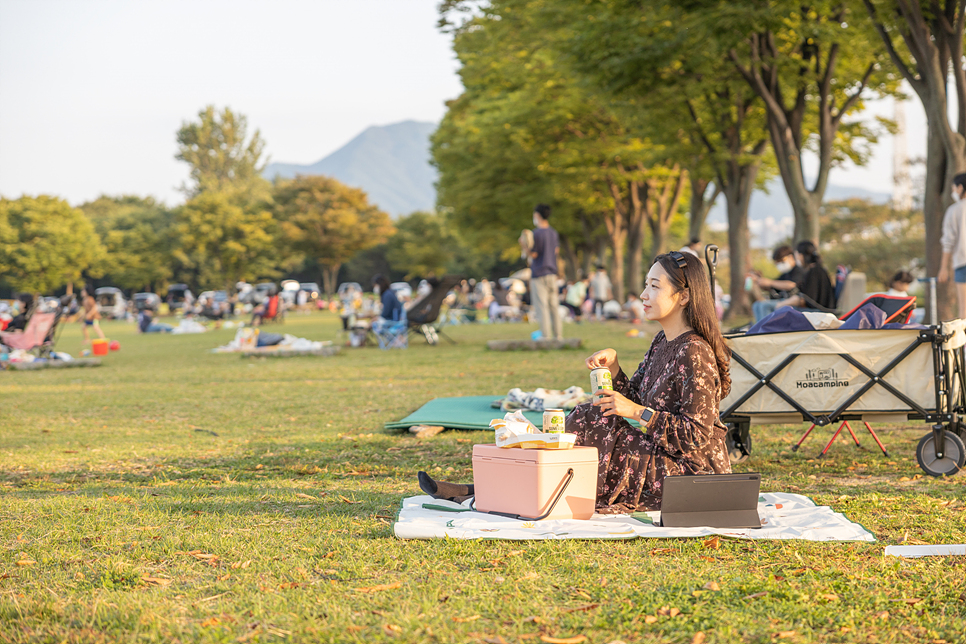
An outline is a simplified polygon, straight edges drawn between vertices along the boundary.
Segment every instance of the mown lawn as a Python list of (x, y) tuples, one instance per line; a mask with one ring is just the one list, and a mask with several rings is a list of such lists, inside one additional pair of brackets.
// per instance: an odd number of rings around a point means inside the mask
[[(426, 441), (381, 429), (385, 421), (402, 417), (432, 397), (500, 393), (512, 388), (587, 386), (582, 360), (590, 349), (612, 345), (633, 366), (643, 355), (648, 341), (625, 337), (625, 324), (567, 326), (568, 334), (582, 336), (588, 351), (495, 354), (484, 349), (486, 339), (521, 337), (530, 330), (522, 325), (464, 326), (449, 331), (460, 344), (431, 347), (416, 341), (408, 351), (348, 350), (333, 358), (247, 359), (207, 352), (233, 337), (228, 329), (197, 336), (137, 336), (131, 325), (108, 323), (105, 330), (123, 346), (96, 369), (0, 373), (0, 640), (7, 642), (295, 642), (536, 642), (585, 636), (587, 642), (964, 642), (966, 561), (962, 557), (899, 560), (882, 556), (886, 544), (965, 542), (964, 474), (944, 481), (921, 476), (913, 454), (925, 424), (880, 428), (891, 456), (884, 457), (866, 434), (859, 449), (840, 438), (827, 459), (814, 459), (832, 430), (818, 429), (799, 453), (790, 449), (805, 426), (755, 428), (755, 456), (740, 469), (762, 471), (764, 491), (798, 491), (847, 514), (877, 535), (877, 544), (676, 540), (521, 542), (399, 541), (390, 527), (402, 497), (418, 493), (415, 472), (425, 468), (453, 481), (471, 479), (471, 444), (493, 440), (486, 432), (447, 432)], [(339, 322), (335, 315), (290, 316), (284, 330), (313, 339), (337, 339)], [(75, 324), (63, 333), (60, 349), (79, 354), (81, 329)]]

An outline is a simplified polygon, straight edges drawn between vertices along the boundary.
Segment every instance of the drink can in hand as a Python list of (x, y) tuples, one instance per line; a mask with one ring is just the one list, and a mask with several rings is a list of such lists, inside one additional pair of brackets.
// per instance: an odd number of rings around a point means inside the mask
[(590, 374), (591, 392), (594, 393), (600, 390), (606, 390), (613, 391), (612, 377), (609, 369), (605, 367), (592, 369)]
[(543, 433), (560, 434), (565, 433), (565, 412), (561, 409), (548, 409), (543, 412)]

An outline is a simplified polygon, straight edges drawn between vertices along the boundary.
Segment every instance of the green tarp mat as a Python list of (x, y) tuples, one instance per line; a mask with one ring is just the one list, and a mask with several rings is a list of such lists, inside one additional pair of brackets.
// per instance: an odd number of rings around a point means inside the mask
[[(387, 423), (385, 429), (406, 429), (415, 425), (435, 425), (453, 429), (480, 430), (489, 429), (490, 420), (503, 417), (505, 413), (498, 408), (491, 407), (491, 403), (505, 396), (470, 396), (466, 397), (436, 398), (430, 401), (408, 416), (398, 421)], [(538, 427), (542, 427), (542, 412), (524, 411), (525, 416)]]
[[(468, 397), (435, 398), (408, 416), (398, 421), (385, 424), (385, 429), (406, 429), (415, 425), (434, 425), (454, 429), (480, 430), (489, 429), (490, 420), (503, 417), (505, 413), (498, 408), (490, 406), (494, 401), (502, 399), (504, 396), (472, 396)], [(524, 411), (525, 416), (537, 427), (542, 427), (542, 412)], [(637, 421), (630, 421), (633, 426), (638, 426)]]

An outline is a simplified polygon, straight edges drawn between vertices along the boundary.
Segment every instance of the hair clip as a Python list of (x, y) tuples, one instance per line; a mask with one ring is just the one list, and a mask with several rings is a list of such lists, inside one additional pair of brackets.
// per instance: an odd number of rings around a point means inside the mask
[[(678, 251), (670, 251), (668, 254), (671, 259), (675, 261), (679, 269), (680, 269), (684, 272), (687, 265), (687, 261), (682, 253)], [(689, 288), (688, 278), (685, 271), (683, 278), (684, 280), (684, 288)]]

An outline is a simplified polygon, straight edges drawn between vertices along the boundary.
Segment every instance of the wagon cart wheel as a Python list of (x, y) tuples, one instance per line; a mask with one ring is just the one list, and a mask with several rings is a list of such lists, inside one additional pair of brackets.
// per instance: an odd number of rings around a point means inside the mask
[(727, 423), (728, 431), (726, 435), (726, 443), (731, 464), (741, 463), (748, 460), (750, 456), (752, 448), (752, 440), (750, 434), (750, 423), (746, 422), (740, 422), (736, 423)]
[(930, 476), (952, 476), (959, 472), (966, 464), (966, 447), (960, 437), (951, 430), (943, 433), (945, 437), (942, 458), (937, 458), (936, 441), (935, 434), (931, 432), (923, 437), (918, 444), (916, 452), (917, 460), (923, 471)]

